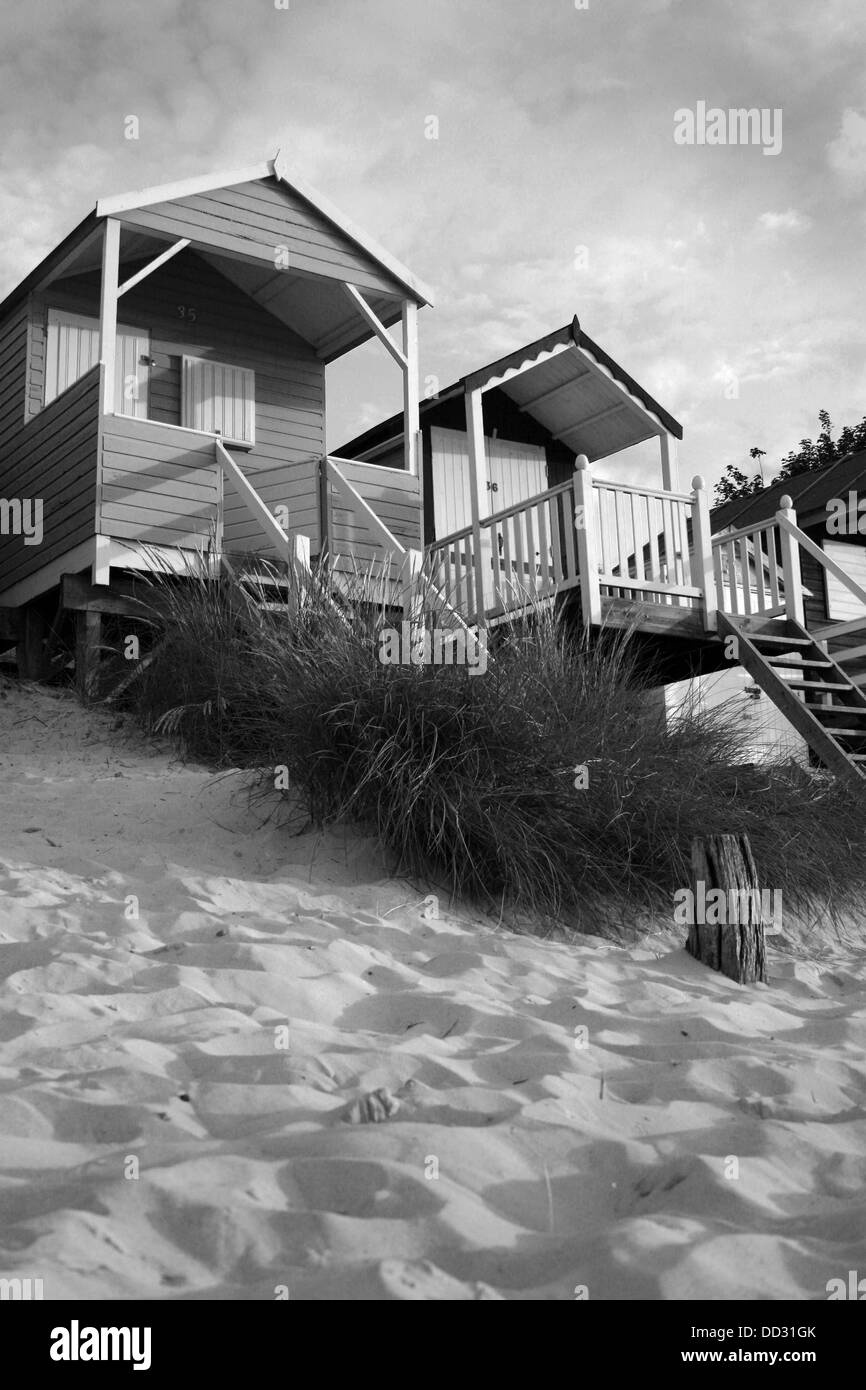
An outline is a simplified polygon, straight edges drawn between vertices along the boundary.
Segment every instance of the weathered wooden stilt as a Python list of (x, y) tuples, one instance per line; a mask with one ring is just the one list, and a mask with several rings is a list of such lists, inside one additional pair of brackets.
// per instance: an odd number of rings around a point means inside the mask
[(766, 982), (765, 929), (764, 912), (769, 893), (761, 891), (747, 835), (724, 834), (704, 838), (694, 837), (691, 848), (691, 882), (694, 910), (686, 948), (695, 958), (739, 983)]
[(43, 674), (44, 660), (44, 640), (46, 632), (46, 620), (40, 609), (33, 604), (23, 611), (21, 636), (17, 646), (18, 667), (19, 675), (22, 679), (39, 680)]
[(86, 701), (93, 699), (98, 692), (99, 651), (101, 640), (102, 615), (95, 611), (80, 611), (75, 613), (75, 667), (76, 687), (81, 698)]

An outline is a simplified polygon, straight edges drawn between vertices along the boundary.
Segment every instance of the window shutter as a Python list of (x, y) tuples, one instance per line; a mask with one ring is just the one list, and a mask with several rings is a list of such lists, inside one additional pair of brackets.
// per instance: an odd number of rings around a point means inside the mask
[(99, 332), (98, 323), (86, 317), (49, 311), (46, 350), (45, 405), (53, 400), (95, 365), (99, 359)]
[(182, 381), (183, 389), (182, 422), (185, 427), (212, 433), (219, 432), (226, 441), (254, 444), (255, 373), (251, 370), (199, 358), (184, 356), (182, 360)]
[[(99, 322), (90, 317), (49, 309), (46, 349), (45, 404), (49, 403), (99, 362)], [(146, 360), (150, 351), (150, 336), (148, 332), (118, 325), (116, 345), (114, 409), (115, 413), (147, 419), (149, 370)]]

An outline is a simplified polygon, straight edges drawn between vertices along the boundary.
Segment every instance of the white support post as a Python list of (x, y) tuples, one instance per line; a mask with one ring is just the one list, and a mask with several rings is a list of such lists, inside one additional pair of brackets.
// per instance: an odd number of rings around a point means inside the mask
[(412, 300), (405, 299), (402, 306), (402, 343), (405, 365), (403, 369), (404, 391), (404, 458), (406, 471), (412, 476), (419, 476), (420, 411), (419, 406), (419, 364), (418, 349), (417, 304)]
[(573, 484), (575, 507), (574, 516), (583, 619), (586, 626), (600, 626), (602, 617), (596, 539), (597, 518), (592, 477), (588, 458), (581, 453), (576, 460)]
[(108, 217), (104, 224), (101, 287), (99, 354), (104, 368), (102, 414), (110, 414), (114, 411), (115, 391), (115, 364), (120, 240), (120, 223), (114, 218)]
[(413, 605), (423, 561), (423, 555), (420, 550), (408, 549), (402, 558), (399, 579), (399, 603), (405, 620), (414, 626), (413, 621)]
[(290, 613), (296, 614), (301, 600), (301, 594), (306, 588), (311, 578), (310, 551), (310, 537), (297, 534), (289, 539), (289, 568), (287, 590), (287, 602)]
[(488, 504), (487, 473), (487, 463), (484, 434), (482, 393), (480, 389), (465, 392), (466, 425), (468, 438), (470, 499), (473, 539), (473, 561), (475, 604), (475, 621), (481, 631), (486, 625), (481, 520), (487, 513)]
[(704, 478), (697, 474), (692, 480), (692, 552), (691, 575), (692, 583), (700, 586), (702, 593), (702, 606), (704, 617), (704, 627), (707, 632), (717, 631), (717, 595), (712, 550), (712, 537), (709, 502)]
[(214, 553), (212, 560), (218, 570), (221, 565), (224, 548), (225, 483), (225, 475), (222, 468), (217, 463), (216, 472), (216, 493), (217, 491), (214, 531)]
[(308, 580), (311, 576), (311, 544), (310, 537), (297, 533), (293, 538), (292, 547), (292, 561), (295, 574), (300, 581)]
[(668, 492), (675, 492), (679, 490), (679, 481), (677, 451), (677, 442), (673, 435), (665, 432), (659, 436), (663, 489)]
[[(786, 617), (804, 626), (803, 594), (798, 539), (781, 524), (779, 528), (785, 597)], [(785, 521), (796, 527), (796, 513), (791, 496), (786, 494), (780, 498), (780, 508), (776, 515), (779, 521)]]
[(111, 557), (111, 539), (107, 536), (98, 533), (95, 537), (95, 541), (91, 571), (91, 582), (95, 585), (110, 585)]

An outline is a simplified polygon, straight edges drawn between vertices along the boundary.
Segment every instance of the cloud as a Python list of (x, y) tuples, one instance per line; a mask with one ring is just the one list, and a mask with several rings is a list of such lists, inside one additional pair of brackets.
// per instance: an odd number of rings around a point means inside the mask
[(850, 108), (844, 111), (838, 135), (827, 145), (827, 156), (830, 167), (839, 178), (852, 192), (866, 187), (866, 114)]
[(772, 235), (784, 232), (798, 233), (807, 231), (812, 225), (812, 219), (807, 215), (803, 214), (792, 208), (784, 212), (778, 212), (768, 211), (761, 214), (758, 219), (758, 227), (761, 232)]
[[(585, 329), (678, 418), (688, 423), (681, 472), (717, 476), (757, 441), (779, 457), (810, 429), (822, 404), (842, 423), (862, 415), (866, 331), (851, 307), (863, 224), (837, 215), (839, 186), (855, 194), (863, 186), (866, 139), (859, 37), (866, 29), (866, 7), (827, 0), (817, 24), (813, 0), (785, 0), (785, 21), (770, 7), (647, 1), (623, 24), (620, 7), (595, 0), (582, 12), (569, 3), (529, 5), (525, 0), (363, 0), (295, 0), (281, 11), (269, 0), (68, 0), (52, 7), (5, 0), (0, 11), (0, 295), (6, 292), (105, 195), (262, 160), (281, 145), (289, 164), (435, 289), (437, 307), (420, 318), (422, 370), (447, 382), (568, 321), (576, 311)], [(752, 157), (758, 152), (673, 146), (671, 112), (700, 98), (723, 107), (784, 106), (785, 146), (778, 161)], [(329, 433), (335, 445), (400, 404), (399, 373), (378, 344), (329, 367)], [(747, 383), (739, 401), (727, 400), (717, 375), (724, 362)], [(140, 140), (124, 140), (123, 120), (130, 113), (140, 117)], [(424, 139), (425, 117), (440, 117), (440, 139)]]

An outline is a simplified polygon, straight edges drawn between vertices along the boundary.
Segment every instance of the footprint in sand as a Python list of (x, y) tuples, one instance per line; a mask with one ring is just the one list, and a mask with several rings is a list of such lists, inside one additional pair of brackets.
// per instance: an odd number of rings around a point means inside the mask
[(407, 1301), (504, 1301), (503, 1296), (490, 1286), (482, 1283), (465, 1283), (447, 1274), (429, 1261), (412, 1262), (393, 1259), (382, 1261), (378, 1270), (379, 1278), (386, 1294), (392, 1298)]

